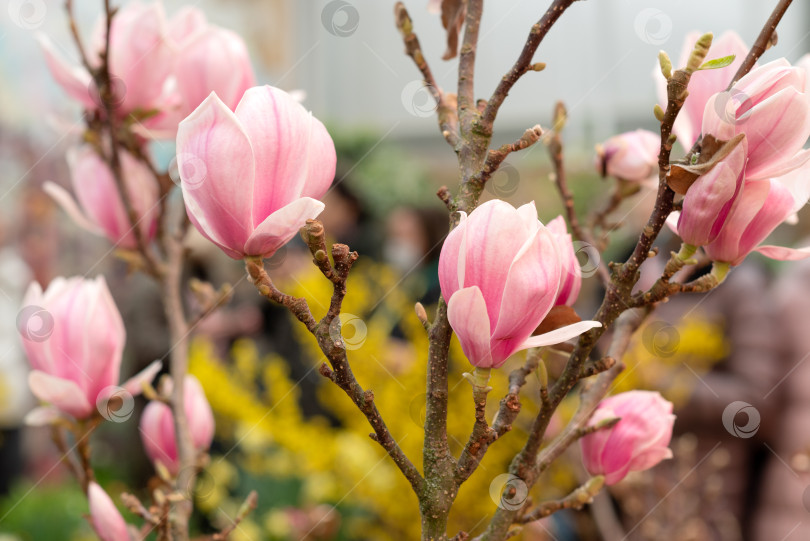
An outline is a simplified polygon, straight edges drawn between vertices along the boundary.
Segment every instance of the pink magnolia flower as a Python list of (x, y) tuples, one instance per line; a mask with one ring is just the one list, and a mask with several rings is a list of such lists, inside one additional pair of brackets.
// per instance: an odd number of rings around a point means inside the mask
[(516, 209), (500, 199), (483, 203), (467, 217), (463, 212), (461, 223), (448, 235), (441, 252), (439, 264), (439, 277), (443, 297), (448, 301), (448, 320), (458, 336), (465, 354), (472, 364), (479, 368), (498, 368), (511, 354), (523, 349), (560, 343), (601, 324), (593, 321), (583, 321), (537, 336), (530, 336), (555, 304), (561, 280), (563, 257), (558, 252), (553, 234), (540, 222), (533, 202)]
[(205, 14), (196, 7), (187, 5), (180, 8), (169, 21), (168, 26), (168, 33), (176, 48), (181, 48), (190, 41), (193, 36), (199, 32), (205, 30), (208, 26)]
[[(741, 195), (738, 207), (730, 216), (724, 228), (714, 240), (703, 248), (712, 260), (736, 266), (752, 251), (757, 251), (770, 258), (780, 260), (796, 260), (810, 257), (810, 248), (794, 249), (776, 246), (760, 246), (761, 242), (780, 224), (788, 219), (795, 211), (797, 203), (789, 188), (777, 178), (767, 180), (747, 182), (745, 189)], [(803, 181), (807, 183), (808, 167), (804, 166), (788, 176), (802, 176)], [(787, 178), (783, 182), (788, 182), (793, 179)]]
[(174, 41), (177, 51), (172, 80), (174, 87), (176, 104), (148, 124), (151, 134), (160, 137), (175, 137), (179, 122), (190, 114), (214, 91), (229, 109), (234, 110), (247, 89), (255, 86), (255, 77), (244, 40), (236, 33), (207, 23), (203, 14), (195, 8), (188, 7), (178, 12), (169, 23), (169, 34)]
[(787, 173), (800, 166), (810, 158), (810, 150), (801, 150), (810, 134), (810, 99), (805, 91), (806, 73), (802, 67), (793, 67), (784, 59), (778, 59), (763, 66), (755, 68), (733, 86), (729, 92), (719, 92), (710, 98), (705, 107), (702, 126), (704, 134), (710, 134), (720, 140), (726, 141), (740, 133), (746, 134), (748, 159), (746, 167), (746, 179), (752, 181), (776, 177)]
[(689, 188), (683, 200), (683, 208), (677, 224), (678, 233), (685, 243), (695, 246), (706, 245), (718, 236), (738, 204), (745, 182), (745, 167), (747, 156), (747, 142), (745, 137), (725, 159), (720, 162), (707, 173), (697, 178)]
[[(78, 204), (65, 189), (50, 181), (46, 182), (43, 188), (66, 212), (79, 227), (98, 235), (105, 236), (113, 243), (125, 249), (136, 249), (137, 242), (132, 225), (111, 170), (89, 144), (68, 150), (67, 157), (73, 188)], [(157, 231), (159, 188), (155, 179), (149, 168), (126, 151), (120, 151), (121, 167), (129, 198), (139, 219), (137, 224), (144, 239), (149, 242)]]
[(318, 216), (325, 205), (316, 199), (324, 195), (333, 180), (336, 163), (334, 144), (325, 127), (287, 93), (269, 86), (249, 88), (233, 113), (213, 92), (179, 127), (177, 141), (177, 160), (187, 212), (191, 221), (201, 233), (234, 259), (250, 256), (269, 257), (294, 236), (307, 220)]
[[(152, 401), (145, 408), (142, 415), (140, 424), (141, 438), (146, 452), (153, 464), (159, 462), (168, 469), (172, 475), (177, 475), (180, 466), (173, 419), (170, 407), (162, 402)], [(194, 447), (201, 452), (209, 448), (213, 439), (214, 431), (214, 420), (212, 411), (199, 382), (194, 376), (187, 375), (185, 379), (184, 396), (184, 406)]]
[[(162, 5), (159, 1), (146, 5), (132, 1), (120, 9), (113, 19), (110, 37), (109, 67), (114, 80), (112, 85), (116, 100), (116, 113), (123, 118), (136, 111), (145, 112), (165, 107), (167, 98), (164, 86), (173, 66), (174, 54), (167, 36), (167, 25)], [(45, 54), (46, 62), (55, 80), (65, 90), (68, 95), (88, 109), (99, 109), (101, 105), (96, 88), (89, 73), (81, 64), (66, 61), (45, 35), (39, 37)], [(90, 50), (85, 52), (91, 65), (98, 66), (100, 62), (99, 55), (103, 48), (105, 40), (105, 24), (100, 20), (90, 41)]]
[[(738, 34), (732, 31), (728, 31), (713, 40), (707, 59), (712, 59), (735, 55), (735, 60), (728, 66), (723, 68), (697, 71), (692, 74), (688, 90), (689, 94), (673, 126), (673, 132), (685, 148), (691, 148), (700, 134), (705, 107), (711, 96), (726, 89), (746, 56), (749, 50)], [(677, 66), (682, 67), (686, 66), (695, 44), (702, 33), (698, 32), (691, 32), (685, 38)], [(665, 109), (667, 102), (666, 82), (657, 65), (654, 74), (659, 102)]]
[(127, 541), (131, 539), (125, 521), (112, 500), (106, 492), (95, 482), (91, 481), (88, 486), (88, 497), (91, 523), (96, 533), (102, 541)]
[(581, 267), (576, 255), (571, 236), (568, 232), (565, 221), (561, 215), (547, 223), (546, 228), (551, 234), (556, 246), (561, 262), (560, 284), (554, 304), (571, 306), (576, 302), (581, 286)]
[[(18, 328), (32, 371), (29, 375), (29, 387), (37, 398), (78, 419), (88, 418), (102, 401), (118, 391), (119, 374), (126, 331), (103, 276), (92, 280), (77, 278), (55, 278), (44, 293), (36, 281), (28, 288), (18, 320)], [(123, 389), (131, 395), (139, 395), (144, 381), (151, 381), (161, 366), (157, 361), (123, 384)], [(35, 409), (31, 419), (48, 419), (53, 417)]]
[(643, 391), (630, 391), (606, 398), (600, 403), (589, 421), (589, 426), (593, 426), (602, 421), (617, 417), (621, 419), (611, 428), (598, 430), (584, 437), (580, 441), (584, 466), (591, 475), (604, 475), (606, 485), (618, 484), (630, 471), (641, 471), (651, 468), (664, 459), (673, 457), (669, 446), (675, 417), (672, 413), (673, 405), (657, 392)]
[(658, 167), (658, 156), (660, 148), (660, 135), (646, 130), (639, 129), (614, 136), (601, 145), (597, 145), (597, 169), (605, 174), (631, 182), (644, 182), (657, 175)]

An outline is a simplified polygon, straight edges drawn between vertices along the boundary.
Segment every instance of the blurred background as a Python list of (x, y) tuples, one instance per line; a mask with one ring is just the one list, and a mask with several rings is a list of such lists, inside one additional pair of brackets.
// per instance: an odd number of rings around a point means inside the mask
[[(248, 43), (259, 82), (305, 93), (304, 105), (326, 123), (338, 150), (338, 171), (322, 217), (331, 240), (347, 243), (362, 256), (351, 278), (342, 325), (359, 382), (372, 389), (395, 438), (414, 461), (421, 457), (426, 339), (412, 308), (417, 299), (431, 308), (438, 298), (437, 257), (446, 229), (446, 212), (434, 192), (456, 181), (456, 158), (438, 132), (433, 105), (393, 23), (392, 0), (190, 0), (163, 0), (168, 16), (189, 2), (204, 10), (210, 22), (237, 31)], [(585, 512), (558, 514), (523, 530), (522, 540), (663, 539), (810, 539), (810, 391), (806, 321), (810, 321), (810, 266), (798, 264), (782, 268), (752, 255), (716, 293), (675, 299), (655, 314), (633, 342), (615, 390), (656, 389), (676, 404), (675, 460), (624, 481)], [(201, 536), (228, 525), (249, 490), (259, 491), (260, 506), (231, 536), (239, 540), (393, 540), (418, 538), (419, 519), (414, 496), (377, 445), (368, 438), (366, 423), (343, 394), (316, 373), (322, 357), (307, 333), (281, 310), (262, 302), (244, 279), (244, 269), (199, 238), (193, 240), (189, 275), (237, 287), (233, 302), (206, 320), (194, 337), (191, 370), (202, 382), (217, 418), (217, 439), (196, 494), (195, 531)], [(83, 495), (60, 461), (47, 429), (22, 429), (22, 416), (33, 407), (15, 323), (24, 289), (33, 278), (45, 285), (57, 275), (105, 273), (128, 328), (125, 377), (164, 354), (169, 346), (158, 293), (148, 278), (128, 272), (103, 239), (84, 235), (40, 190), (45, 180), (68, 184), (65, 151), (81, 138), (80, 111), (51, 79), (35, 36), (46, 33), (66, 57), (76, 58), (61, 1), (8, 0), (0, 16), (0, 406), (0, 540), (79, 540), (94, 538), (81, 516), (88, 511)], [(549, 127), (555, 101), (567, 104), (566, 161), (579, 212), (604, 204), (613, 187), (594, 168), (594, 145), (619, 132), (638, 128), (657, 129), (653, 75), (659, 48), (677, 59), (687, 32), (736, 30), (750, 46), (776, 2), (744, 0), (663, 2), (648, 0), (592, 0), (575, 3), (550, 33), (534, 59), (548, 64), (544, 72), (527, 74), (514, 88), (499, 115), (493, 145), (512, 141), (536, 123)], [(515, 60), (529, 30), (549, 2), (512, 0), (486, 3), (477, 60), (476, 93), (485, 99)], [(459, 494), (450, 529), (480, 534), (500, 499), (505, 471), (537, 409), (535, 380), (525, 390), (524, 411), (513, 431), (492, 447), (483, 464)], [(544, 223), (562, 212), (544, 144), (510, 157), (486, 188), (485, 198), (499, 197), (516, 205), (535, 199)], [(94, 459), (107, 492), (145, 494), (152, 468), (140, 451), (136, 413), (130, 422), (105, 424), (94, 447)], [(271, 274), (288, 294), (307, 296), (318, 318), (330, 293), (302, 246), (295, 241), (269, 261)], [(444, 33), (438, 16), (428, 13), (426, 0), (405, 1), (433, 73), (444, 90), (452, 91), (458, 59), (443, 62)], [(779, 27), (779, 43), (763, 58), (796, 60), (810, 51), (810, 4), (796, 1)], [(653, 204), (654, 193), (644, 190), (624, 203), (607, 252), (594, 265), (624, 257)], [(459, 453), (474, 420), (462, 374), (468, 364), (454, 341), (450, 425), (453, 452)], [(534, 500), (562, 497), (585, 479), (575, 448), (530, 493)], [(587, 277), (576, 309), (583, 318), (590, 317), (602, 296), (596, 278)], [(83, 0), (76, 7), (81, 32), (88, 35), (99, 15), (101, 1)], [(151, 149), (161, 169), (167, 168), (175, 150), (170, 143), (156, 142)], [(775, 233), (782, 243), (799, 243), (808, 232), (799, 225)], [(511, 360), (493, 379), (494, 396), (504, 395)], [(550, 430), (560, 430), (577, 405), (573, 395)], [(644, 266), (647, 280), (663, 265), (662, 255)], [(678, 246), (665, 232), (659, 243), (663, 255)]]

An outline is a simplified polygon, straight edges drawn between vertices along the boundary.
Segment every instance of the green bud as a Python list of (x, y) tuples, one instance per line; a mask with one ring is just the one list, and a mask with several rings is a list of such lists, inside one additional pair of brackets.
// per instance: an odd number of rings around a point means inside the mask
[(668, 81), (672, 75), (672, 63), (669, 57), (665, 51), (661, 50), (658, 55), (659, 62), (662, 74)]
[(686, 66), (686, 72), (690, 74), (699, 69), (709, 51), (713, 38), (713, 33), (706, 33), (697, 40)]

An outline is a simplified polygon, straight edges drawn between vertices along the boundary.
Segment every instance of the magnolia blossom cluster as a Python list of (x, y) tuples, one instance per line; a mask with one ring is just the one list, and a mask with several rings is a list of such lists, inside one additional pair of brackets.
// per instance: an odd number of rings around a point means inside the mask
[[(109, 67), (111, 78), (113, 112), (118, 119), (133, 124), (134, 131), (142, 137), (171, 139), (175, 137), (179, 123), (194, 110), (214, 91), (226, 108), (234, 109), (247, 89), (256, 84), (245, 42), (235, 32), (207, 23), (203, 13), (194, 7), (185, 7), (168, 20), (159, 1), (147, 5), (133, 1), (121, 8), (112, 20), (109, 44)], [(139, 229), (138, 234), (148, 245), (158, 229), (160, 190), (147, 157), (119, 149), (120, 177), (136, 216), (129, 216), (113, 172), (109, 166), (109, 149), (84, 144), (70, 150), (67, 155), (74, 198), (63, 188), (52, 182), (46, 182), (44, 188), (80, 228), (105, 237), (120, 248), (131, 250), (137, 248), (137, 237), (132, 224)], [(106, 111), (91, 74), (81, 65), (74, 65), (64, 60), (44, 34), (40, 39), (51, 74), (68, 95), (93, 114), (104, 116)], [(105, 44), (105, 24), (99, 20), (85, 52), (90, 67), (96, 68), (101, 64), (100, 54)]]
[(498, 368), (515, 352), (528, 348), (558, 344), (601, 324), (593, 321), (580, 321), (539, 335), (531, 336), (556, 304), (573, 304), (581, 286), (581, 272), (572, 243), (561, 217), (544, 226), (538, 218), (534, 202), (515, 208), (502, 200), (492, 200), (481, 205), (468, 216), (462, 212), (460, 224), (448, 235), (440, 254), (439, 275), (442, 294), (448, 305), (448, 320), (460, 340), (464, 353), (475, 367), (483, 369)]
[[(118, 11), (112, 21), (109, 39), (109, 66), (113, 96), (114, 114), (123, 119), (130, 119), (140, 122), (142, 131), (152, 137), (173, 138), (179, 121), (189, 114), (214, 90), (230, 108), (235, 107), (246, 89), (256, 84), (245, 42), (236, 33), (208, 23), (200, 10), (190, 6), (185, 7), (168, 20), (161, 2), (146, 4), (131, 1)], [(93, 78), (83, 66), (66, 61), (45, 35), (39, 37), (48, 66), (53, 76), (69, 96), (88, 110), (101, 112), (104, 108)], [(105, 47), (106, 33), (104, 21), (99, 20), (84, 53), (91, 67), (96, 68), (101, 64), (100, 54)]]
[(642, 471), (650, 468), (665, 459), (672, 457), (672, 453), (668, 446), (672, 436), (675, 417), (672, 413), (673, 404), (665, 399), (657, 392), (645, 391), (630, 391), (606, 398), (600, 403), (589, 421), (588, 426), (596, 426), (614, 419), (620, 420), (610, 428), (597, 430), (580, 439), (583, 461), (587, 471), (593, 475), (604, 475), (606, 485), (613, 485), (620, 481), (631, 471)]
[[(106, 419), (116, 422), (125, 422), (132, 414), (134, 397), (142, 393), (144, 386), (150, 383), (162, 368), (158, 360), (119, 386), (120, 371), (126, 336), (122, 319), (103, 276), (93, 279), (59, 277), (53, 280), (45, 291), (36, 283), (32, 283), (24, 299), (23, 317), (19, 322), (23, 346), (32, 369), (29, 375), (29, 385), (33, 394), (44, 404), (27, 415), (26, 422), (32, 425), (47, 425), (59, 422), (82, 422), (92, 419)], [(146, 453), (157, 467), (163, 467), (171, 476), (179, 475), (179, 464), (173, 418), (169, 406), (159, 401), (151, 401), (144, 410), (140, 424), (141, 437)], [(187, 376), (184, 390), (185, 410), (194, 447), (199, 452), (205, 452), (212, 442), (214, 429), (213, 413), (200, 384), (191, 376)], [(118, 541), (129, 538), (126, 524), (109, 497), (97, 484), (91, 482), (88, 489), (92, 523), (102, 539)]]
[[(735, 32), (727, 32), (713, 42), (709, 54), (713, 57), (734, 56), (734, 60), (725, 68), (694, 71), (691, 77), (685, 102), (673, 126), (673, 132), (685, 148), (689, 149), (702, 137), (703, 156), (694, 156), (698, 163), (710, 163), (712, 167), (700, 171), (683, 192), (683, 211), (670, 216), (669, 224), (690, 247), (701, 247), (711, 260), (728, 265), (738, 265), (753, 250), (775, 259), (792, 260), (810, 256), (810, 250), (761, 245), (762, 241), (781, 223), (795, 220), (795, 213), (810, 199), (810, 150), (803, 149), (810, 133), (810, 92), (806, 68), (810, 66), (810, 55), (805, 56), (793, 67), (783, 58), (756, 67), (727, 90), (748, 49)], [(657, 146), (661, 138), (650, 132), (638, 130), (615, 136), (597, 147), (597, 166), (603, 174), (641, 183), (657, 172)], [(699, 33), (691, 33), (686, 39), (678, 64), (685, 66)], [(660, 103), (667, 104), (666, 80), (657, 69), (655, 74)]]
[(701, 247), (713, 261), (737, 265), (751, 252), (756, 250), (771, 258), (786, 260), (808, 257), (809, 251), (773, 246), (760, 246), (761, 242), (780, 224), (792, 217), (807, 201), (809, 196), (810, 150), (802, 150), (810, 134), (810, 97), (804, 65), (810, 62), (810, 57), (806, 57), (796, 66), (792, 66), (783, 58), (755, 68), (727, 91), (723, 88), (711, 88), (717, 91), (706, 100), (701, 127), (704, 140), (710, 137), (719, 143), (736, 144), (726, 157), (705, 174), (697, 178), (684, 196), (683, 209), (675, 226), (684, 243)]

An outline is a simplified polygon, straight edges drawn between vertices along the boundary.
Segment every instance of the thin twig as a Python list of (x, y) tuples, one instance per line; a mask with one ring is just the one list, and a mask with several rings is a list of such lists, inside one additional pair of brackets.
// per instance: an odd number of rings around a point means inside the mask
[(596, 478), (590, 480), (576, 489), (567, 496), (561, 499), (544, 502), (532, 510), (521, 516), (519, 522), (524, 524), (536, 521), (546, 517), (558, 511), (565, 509), (575, 509), (580, 510), (587, 504), (592, 502), (593, 498), (598, 494), (604, 483), (604, 479)]
[(779, 4), (774, 9), (761, 31), (745, 59), (738, 69), (734, 77), (729, 84), (728, 91), (738, 81), (753, 68), (756, 62), (768, 48), (774, 34), (777, 26), (793, 0), (780, 0)]
[[(370, 390), (364, 390), (357, 380), (351, 368), (340, 333), (340, 312), (346, 292), (346, 282), (351, 268), (358, 256), (356, 252), (350, 252), (346, 245), (336, 244), (332, 247), (333, 266), (330, 274), (333, 285), (333, 293), (327, 313), (320, 321), (316, 321), (311, 313), (306, 300), (285, 294), (276, 288), (266, 271), (261, 257), (245, 257), (246, 268), (258, 291), (270, 300), (286, 307), (315, 337), (321, 350), (327, 358), (331, 367), (323, 365), (319, 372), (332, 381), (345, 392), (367, 419), (374, 431), (371, 437), (383, 447), (412, 486), (416, 494), (420, 495), (424, 487), (424, 480), (419, 472), (402, 450), (390, 432), (374, 402), (374, 393)], [(315, 252), (320, 251), (319, 230), (322, 234), (322, 225), (316, 221), (310, 221), (304, 230), (308, 233), (308, 241)]]
[(212, 541), (226, 541), (229, 539), (230, 535), (239, 525), (251, 513), (257, 508), (258, 502), (258, 496), (256, 491), (252, 490), (238, 511), (231, 524), (220, 532), (213, 535)]
[(458, 80), (458, 104), (459, 118), (471, 114), (479, 115), (475, 103), (474, 86), (475, 64), (479, 31), (483, 7), (483, 0), (467, 0), (467, 4), (464, 37), (460, 48), (459, 57)]
[(527, 129), (519, 139), (511, 143), (507, 143), (496, 149), (489, 150), (484, 165), (478, 178), (482, 184), (485, 184), (498, 169), (509, 154), (523, 150), (530, 147), (538, 141), (544, 133), (542, 127), (538, 124), (531, 128)]
[[(565, 208), (567, 218), (574, 237), (600, 251), (600, 247), (590, 233), (581, 226), (575, 210), (573, 195), (568, 188), (566, 171), (564, 161), (564, 149), (561, 134), (567, 115), (564, 104), (560, 101), (556, 104), (554, 118), (555, 118), (553, 131), (549, 134), (546, 143), (555, 169), (555, 184), (559, 192)], [(598, 265), (597, 272), (603, 284), (608, 284), (610, 277), (607, 268), (603, 265)]]
[(529, 375), (535, 371), (539, 365), (541, 353), (540, 349), (534, 349), (528, 352), (524, 365), (512, 371), (509, 376), (509, 386), (507, 395), (501, 400), (498, 412), (493, 420), (491, 429), (486, 431), (480, 431), (476, 434), (474, 430), (458, 461), (456, 472), (456, 481), (459, 485), (468, 479), (475, 470), (491, 444), (504, 434), (510, 430), (521, 409), (519, 394)]
[(565, 11), (576, 0), (555, 0), (538, 22), (532, 28), (521, 53), (512, 68), (502, 79), (496, 88), (488, 102), (482, 117), (482, 124), (491, 129), (500, 107), (511, 89), (524, 73), (531, 71), (533, 58), (537, 49), (551, 28)]
[(418, 38), (413, 30), (413, 23), (403, 3), (398, 1), (395, 5), (395, 14), (396, 24), (402, 35), (407, 54), (411, 57), (419, 70), (422, 74), (426, 87), (436, 101), (439, 127), (443, 136), (450, 145), (455, 148), (459, 141), (458, 130), (458, 119), (455, 100), (446, 95), (438, 85), (421, 49)]

